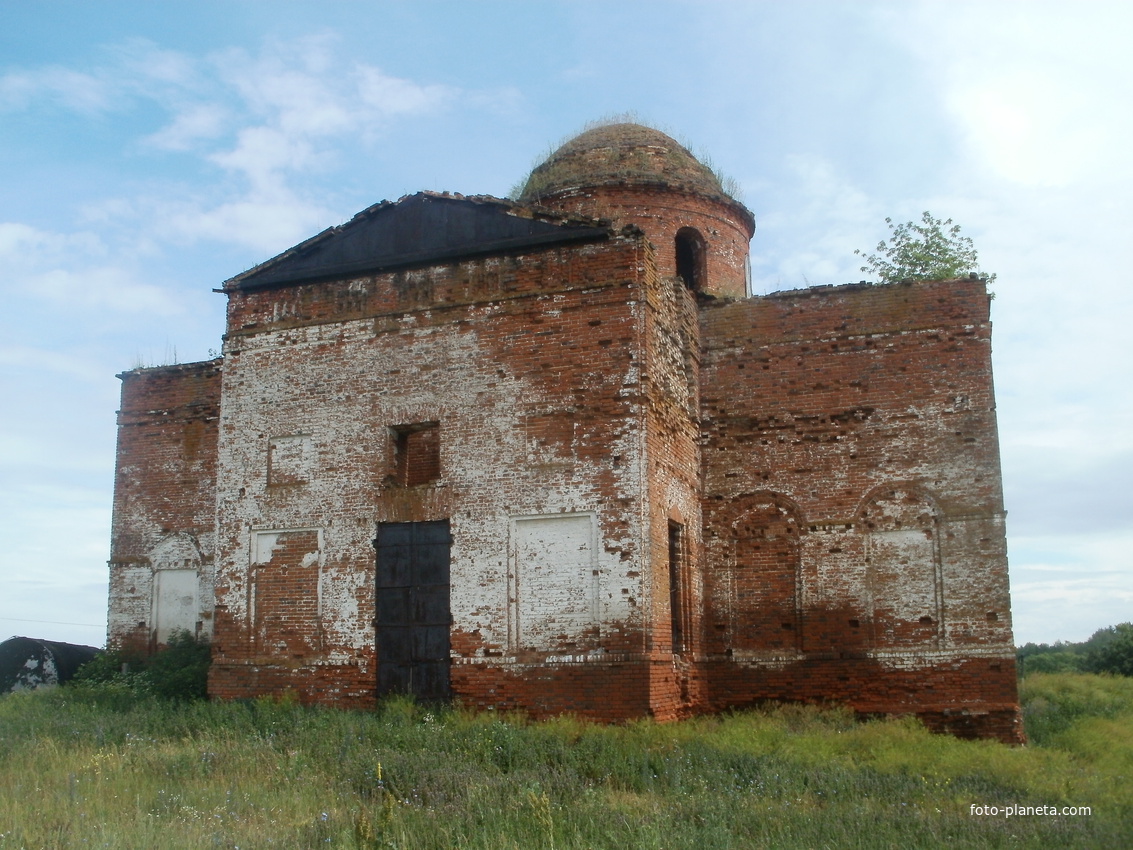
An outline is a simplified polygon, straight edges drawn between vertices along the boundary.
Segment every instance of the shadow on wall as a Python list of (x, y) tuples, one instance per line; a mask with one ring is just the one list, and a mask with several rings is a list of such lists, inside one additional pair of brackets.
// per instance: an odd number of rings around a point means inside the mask
[(99, 652), (97, 648), (16, 636), (0, 643), (0, 694), (58, 684), (68, 681), (82, 665), (91, 660)]

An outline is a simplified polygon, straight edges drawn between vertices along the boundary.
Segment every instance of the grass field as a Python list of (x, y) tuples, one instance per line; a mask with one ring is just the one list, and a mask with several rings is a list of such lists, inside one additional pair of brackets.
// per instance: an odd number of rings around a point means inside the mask
[[(0, 697), (0, 848), (19, 848), (458, 848), (566, 850), (570, 848), (723, 848), (1026, 847), (1119, 848), (1133, 846), (1133, 679), (1077, 674), (1029, 676), (1022, 691), (1031, 744), (1024, 748), (931, 735), (910, 719), (859, 723), (844, 711), (781, 707), (666, 725), (643, 722), (604, 728), (569, 719), (529, 724), (520, 718), (432, 709), (393, 699), (371, 714), (304, 708), (287, 701), (219, 704), (158, 702), (112, 686), (75, 686)], [(1090, 815), (1003, 815), (1008, 806), (1090, 807)], [(972, 815), (972, 805), (1000, 807), (1000, 815)]]

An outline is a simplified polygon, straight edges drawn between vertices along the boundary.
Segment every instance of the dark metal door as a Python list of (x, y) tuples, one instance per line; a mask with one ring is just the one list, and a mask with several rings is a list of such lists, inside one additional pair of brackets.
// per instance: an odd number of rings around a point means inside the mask
[(448, 520), (429, 522), (401, 523), (380, 523), (375, 544), (377, 552), (376, 627), (378, 670), (378, 695), (401, 693), (428, 700), (442, 700), (450, 698), (450, 553), (451, 539)]

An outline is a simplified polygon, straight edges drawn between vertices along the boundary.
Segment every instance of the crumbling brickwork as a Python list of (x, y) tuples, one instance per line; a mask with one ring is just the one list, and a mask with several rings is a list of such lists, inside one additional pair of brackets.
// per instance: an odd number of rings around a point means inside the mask
[(720, 706), (770, 699), (836, 699), (868, 713), (917, 713), (941, 729), (976, 723), (1005, 737), (1017, 736), (1015, 681), (999, 460), (990, 365), (989, 301), (982, 280), (812, 288), (702, 309), (704, 498), (710, 703)]
[[(220, 549), (213, 691), (222, 696), (251, 696), (265, 671), (305, 698), (321, 698), (333, 679), (335, 699), (366, 705), (374, 700), (375, 523), (451, 521), (452, 688), (466, 703), (561, 711), (564, 698), (580, 713), (616, 712), (622, 673), (608, 668), (644, 664), (641, 519), (636, 510), (642, 490), (641, 364), (642, 278), (649, 251), (640, 235), (571, 248), (295, 287), (231, 292), (230, 330), (226, 343), (218, 496)], [(321, 604), (304, 615), (320, 646), (265, 646), (254, 634), (269, 589), (285, 600), (305, 595)], [(271, 485), (266, 474), (267, 450), (273, 438), (309, 434), (311, 461), (302, 484)], [(398, 468), (398, 444), (433, 429), (409, 430), (404, 423), (437, 423), (439, 474), (417, 484)], [(301, 535), (306, 547), (280, 563), (279, 535)], [(308, 590), (260, 577), (294, 573), (307, 563)], [(621, 715), (648, 712), (648, 698), (631, 694)], [(347, 292), (353, 316), (340, 320), (335, 302)], [(550, 680), (537, 683), (530, 672), (536, 666)]]
[(110, 594), (109, 641), (113, 646), (148, 653), (177, 627), (208, 637), (212, 630), (217, 437), (220, 395), (220, 360), (200, 363), (134, 370), (122, 374), (122, 397), (118, 420), (118, 437), (110, 564)]
[(653, 129), (622, 125), (582, 134), (535, 171), (519, 202), (425, 193), (378, 205), (224, 284), (229, 312), (222, 360), (124, 374), (112, 562), (111, 642), (150, 648), (191, 607), (196, 631), (213, 637), (210, 694), (220, 699), (292, 692), (305, 701), (364, 707), (391, 691), (543, 716), (567, 712), (606, 721), (643, 716), (670, 719), (770, 700), (845, 702), (861, 713), (913, 713), (941, 731), (1019, 740), (986, 290), (979, 280), (818, 288), (746, 298), (747, 247), (755, 221), (686, 150)]

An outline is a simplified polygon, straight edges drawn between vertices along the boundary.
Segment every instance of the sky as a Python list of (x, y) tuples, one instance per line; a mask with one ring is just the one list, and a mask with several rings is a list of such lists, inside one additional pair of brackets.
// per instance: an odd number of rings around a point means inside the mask
[(670, 133), (735, 181), (758, 223), (752, 246), (753, 293), (864, 279), (855, 249), (870, 251), (888, 234), (884, 219), (952, 218), (977, 245), (982, 269), (994, 273), (994, 355), (1016, 642), (1082, 641), (1099, 628), (1133, 620), (1133, 295), (1133, 105), (1133, 4), (1122, 2), (643, 2), (404, 2), (199, 0), (184, 3), (0, 1), (0, 552), (0, 633), (102, 646), (104, 638), (119, 372), (141, 366), (208, 359), (220, 349), (224, 312), (221, 282), (381, 200), (425, 190), (505, 196), (555, 147), (591, 122), (625, 114)]

